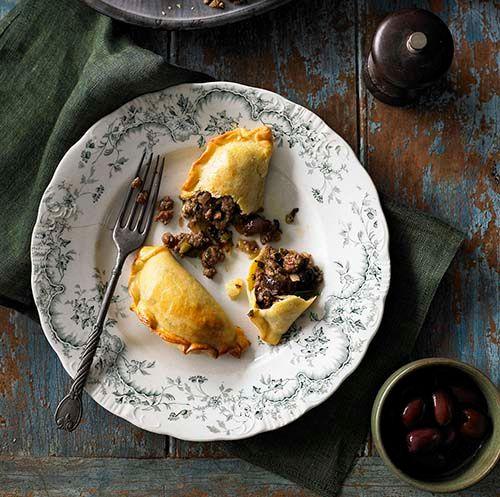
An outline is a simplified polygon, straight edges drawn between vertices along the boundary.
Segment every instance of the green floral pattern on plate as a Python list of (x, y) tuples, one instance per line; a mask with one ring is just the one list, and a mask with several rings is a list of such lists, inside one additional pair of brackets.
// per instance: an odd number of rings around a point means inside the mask
[[(357, 261), (333, 257), (327, 261), (335, 278), (334, 292), (323, 293), (321, 310), (312, 310), (293, 325), (278, 347), (270, 347), (254, 339), (256, 350), (264, 350), (272, 362), (285, 360), (288, 369), (283, 373), (279, 367), (251, 376), (239, 385), (231, 385), (219, 375), (199, 374), (166, 374), (163, 365), (131, 349), (120, 329), (120, 322), (129, 313), (125, 286), (116, 293), (94, 364), (88, 389), (92, 396), (104, 406), (143, 428), (184, 438), (203, 440), (240, 438), (284, 425), (329, 396), (358, 364), (378, 326), (389, 281), (388, 234), (375, 189), (347, 145), (318, 118), (308, 111), (272, 93), (228, 83), (210, 83), (198, 85), (184, 85), (140, 97), (99, 122), (67, 153), (43, 198), (32, 240), (33, 289), (43, 328), (66, 368), (73, 372), (89, 332), (95, 321), (109, 268), (91, 266), (77, 245), (79, 224), (106, 207), (109, 197), (128, 180), (132, 153), (145, 148), (152, 152), (167, 142), (177, 146), (184, 144), (203, 146), (209, 138), (243, 124), (267, 124), (272, 127), (277, 147), (293, 157), (302, 175), (300, 193), (329, 214), (343, 208), (343, 217), (335, 239), (340, 252), (356, 254)], [(82, 271), (92, 274), (83, 284), (77, 274)], [(95, 237), (104, 236), (97, 229)]]

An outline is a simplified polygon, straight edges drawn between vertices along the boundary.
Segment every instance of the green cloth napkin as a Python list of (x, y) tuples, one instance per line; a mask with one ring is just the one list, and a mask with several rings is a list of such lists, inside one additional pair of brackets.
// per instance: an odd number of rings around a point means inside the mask
[[(0, 303), (36, 316), (30, 289), (30, 238), (41, 196), (66, 150), (97, 120), (138, 95), (181, 83), (207, 80), (205, 76), (168, 64), (159, 56), (136, 45), (130, 36), (130, 28), (99, 15), (75, 0), (26, 0), (13, 10), (0, 24), (0, 165), (4, 179), (0, 184), (0, 197), (4, 206), (0, 222)], [(462, 239), (459, 232), (431, 217), (383, 202), (391, 238), (392, 281), (382, 325), (361, 365), (329, 400), (287, 427), (246, 440), (227, 444), (234, 454), (284, 476), (325, 496), (336, 494), (367, 434), (371, 403), (380, 384), (405, 358), (413, 346), (436, 290)]]

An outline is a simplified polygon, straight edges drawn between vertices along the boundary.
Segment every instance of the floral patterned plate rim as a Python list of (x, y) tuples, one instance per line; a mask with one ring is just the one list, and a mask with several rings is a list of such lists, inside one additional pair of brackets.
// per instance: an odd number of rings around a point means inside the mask
[[(390, 281), (389, 238), (387, 226), (374, 185), (347, 143), (312, 112), (272, 92), (227, 82), (178, 85), (134, 99), (92, 126), (62, 159), (42, 199), (32, 238), (32, 288), (44, 333), (70, 376), (75, 374), (80, 355), (95, 319), (115, 252), (110, 235), (119, 204), (144, 148), (164, 155), (167, 163), (160, 194), (176, 198), (190, 164), (210, 137), (238, 126), (255, 127), (263, 123), (272, 127), (276, 143), (266, 187), (265, 213), (282, 221), (293, 207), (300, 208), (294, 224), (284, 226), (280, 245), (310, 252), (325, 274), (324, 289), (314, 305), (299, 319), (275, 348), (261, 342), (246, 315), (248, 305), (244, 296), (233, 302), (226, 297), (223, 284), (236, 276), (245, 277), (250, 261), (236, 250), (212, 282), (203, 277), (198, 260), (183, 259), (182, 264), (215, 296), (235, 323), (243, 328), (253, 344), (240, 359), (229, 357), (185, 356), (145, 328), (130, 311), (127, 284), (130, 262), (129, 257), (116, 291), (86, 389), (92, 398), (111, 412), (146, 430), (195, 441), (240, 439), (284, 426), (329, 397), (359, 364), (379, 326)], [(159, 244), (163, 232), (182, 230), (175, 221), (168, 227), (154, 222), (147, 244)]]

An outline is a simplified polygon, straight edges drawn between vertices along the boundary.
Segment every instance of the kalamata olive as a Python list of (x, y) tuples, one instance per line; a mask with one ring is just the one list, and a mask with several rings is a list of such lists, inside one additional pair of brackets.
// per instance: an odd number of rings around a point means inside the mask
[(485, 434), (487, 427), (487, 420), (485, 416), (481, 413), (471, 408), (465, 408), (462, 412), (464, 420), (459, 429), (460, 433), (466, 437), (475, 439), (479, 439)]
[(438, 390), (432, 394), (433, 403), (434, 411), (434, 416), (436, 421), (439, 425), (444, 426), (450, 423), (453, 417), (453, 411), (452, 400), (448, 393), (443, 390)]
[(440, 444), (442, 437), (440, 431), (434, 428), (422, 428), (413, 430), (407, 434), (407, 438), (406, 438), (408, 450), (411, 454), (429, 453), (436, 449)]
[(424, 413), (425, 407), (425, 402), (421, 398), (417, 398), (408, 402), (404, 408), (402, 414), (401, 418), (403, 423), (406, 427), (411, 428), (415, 426), (422, 418)]
[(472, 404), (477, 405), (481, 404), (480, 395), (473, 389), (461, 386), (455, 386), (450, 387), (452, 394), (457, 401), (462, 404)]
[(235, 227), (238, 232), (243, 235), (250, 236), (262, 233), (269, 229), (271, 222), (256, 214), (252, 214), (241, 218), (239, 222), (236, 223)]

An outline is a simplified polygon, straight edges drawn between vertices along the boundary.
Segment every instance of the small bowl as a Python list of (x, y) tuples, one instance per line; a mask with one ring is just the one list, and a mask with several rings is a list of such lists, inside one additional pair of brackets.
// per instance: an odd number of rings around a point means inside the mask
[[(490, 380), (478, 370), (471, 366), (455, 360), (444, 358), (427, 358), (410, 363), (404, 366), (391, 375), (381, 387), (374, 402), (371, 419), (371, 429), (376, 448), (384, 462), (394, 474), (404, 481), (420, 489), (433, 492), (453, 492), (465, 489), (475, 484), (481, 480), (493, 469), (500, 459), (500, 393)], [(492, 424), (491, 434), (489, 438), (466, 466), (447, 479), (428, 481), (415, 478), (407, 474), (397, 467), (391, 459), (384, 445), (381, 432), (381, 419), (385, 403), (389, 395), (396, 385), (400, 384), (401, 380), (416, 371), (425, 368), (431, 368), (436, 366), (456, 369), (468, 376), (482, 393), (487, 403), (489, 414)]]

